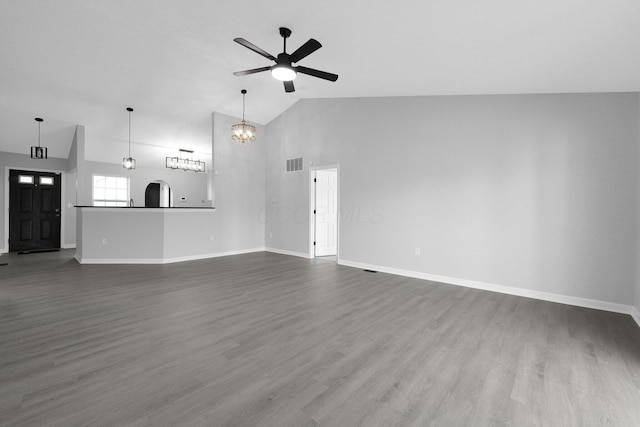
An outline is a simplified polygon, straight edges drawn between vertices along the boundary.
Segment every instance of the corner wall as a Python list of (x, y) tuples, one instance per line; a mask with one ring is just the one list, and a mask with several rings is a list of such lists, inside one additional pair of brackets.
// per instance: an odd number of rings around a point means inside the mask
[(638, 218), (636, 219), (637, 229), (636, 259), (636, 276), (635, 287), (634, 310), (633, 316), (636, 322), (640, 325), (640, 92), (637, 95), (637, 110), (638, 114), (637, 119), (637, 128), (638, 132), (637, 141), (637, 145), (638, 155), (637, 160), (638, 166), (637, 170), (638, 190)]
[[(340, 263), (361, 266), (373, 266), (420, 276), (447, 278), (460, 283), (484, 284), (546, 295), (558, 295), (628, 307), (635, 294), (638, 181), (638, 94), (515, 95), (337, 99), (302, 100), (268, 125), (267, 181), (266, 186), (266, 246), (280, 251), (305, 254), (308, 250), (309, 162), (316, 166), (340, 164)], [(285, 159), (303, 156), (306, 170), (301, 173), (284, 172)]]
[(214, 229), (212, 231), (217, 252), (232, 253), (254, 249), (264, 250), (264, 213), (267, 140), (264, 126), (257, 125), (257, 141), (243, 145), (231, 139), (231, 126), (240, 121), (240, 119), (218, 113), (213, 113), (213, 205), (216, 209)]

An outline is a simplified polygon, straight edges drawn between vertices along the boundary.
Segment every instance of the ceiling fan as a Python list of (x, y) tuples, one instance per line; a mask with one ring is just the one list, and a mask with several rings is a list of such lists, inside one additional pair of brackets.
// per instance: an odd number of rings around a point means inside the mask
[(237, 76), (242, 76), (270, 70), (273, 77), (284, 82), (285, 92), (294, 92), (295, 90), (293, 82), (298, 72), (334, 82), (338, 79), (338, 75), (314, 69), (301, 66), (293, 66), (292, 63), (296, 63), (317, 50), (323, 46), (316, 40), (311, 38), (294, 52), (290, 54), (286, 52), (286, 40), (291, 34), (291, 30), (282, 26), (279, 31), (284, 40), (284, 45), (283, 52), (278, 54), (277, 58), (262, 49), (242, 38), (235, 38), (234, 41), (259, 54), (271, 60), (275, 61), (276, 65), (235, 72), (233, 74)]

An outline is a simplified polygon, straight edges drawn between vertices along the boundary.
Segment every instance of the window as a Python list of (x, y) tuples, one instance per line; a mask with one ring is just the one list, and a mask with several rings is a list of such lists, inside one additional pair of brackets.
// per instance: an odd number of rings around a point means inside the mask
[(93, 206), (128, 206), (129, 202), (129, 179), (126, 177), (118, 177), (97, 175), (93, 175)]
[(34, 176), (24, 175), (19, 175), (18, 180), (19, 183), (22, 184), (33, 184), (34, 182)]
[(40, 185), (54, 185), (54, 178), (52, 177), (44, 176), (40, 176), (39, 179)]

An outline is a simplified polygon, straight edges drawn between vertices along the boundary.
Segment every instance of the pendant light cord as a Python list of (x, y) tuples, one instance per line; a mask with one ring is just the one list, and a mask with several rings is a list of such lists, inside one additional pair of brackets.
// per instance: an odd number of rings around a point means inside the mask
[(31, 146), (31, 158), (45, 158), (46, 160), (46, 147), (42, 148), (41, 145), (41, 124), (44, 120), (39, 117), (34, 118), (36, 119), (34, 120), (38, 122), (38, 143), (37, 147), (35, 146)]
[(128, 146), (129, 150), (129, 159), (131, 156), (130, 152), (130, 148), (131, 136), (130, 138), (131, 132), (131, 111), (129, 111), (129, 142)]
[(244, 125), (245, 121), (245, 101), (246, 93), (247, 93), (246, 89), (242, 89), (241, 92), (243, 96), (243, 109), (242, 122)]
[(129, 107), (128, 106), (127, 110), (129, 113), (129, 142), (128, 146), (129, 154), (129, 158), (131, 158), (131, 153), (130, 149), (131, 143), (131, 113), (133, 110), (133, 108)]

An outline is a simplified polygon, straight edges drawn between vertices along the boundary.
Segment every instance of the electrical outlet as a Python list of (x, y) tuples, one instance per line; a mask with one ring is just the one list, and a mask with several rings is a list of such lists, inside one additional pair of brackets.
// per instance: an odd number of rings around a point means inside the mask
[(421, 254), (421, 248), (417, 247), (415, 249), (415, 254), (416, 256), (420, 256)]
[(210, 235), (209, 238), (209, 239), (212, 243), (214, 240), (214, 235)]
[(102, 239), (102, 243), (103, 245), (107, 245), (107, 238), (105, 237), (103, 238)]
[(273, 237), (273, 233), (271, 232), (269, 232), (269, 237), (272, 238)]

